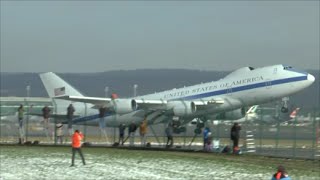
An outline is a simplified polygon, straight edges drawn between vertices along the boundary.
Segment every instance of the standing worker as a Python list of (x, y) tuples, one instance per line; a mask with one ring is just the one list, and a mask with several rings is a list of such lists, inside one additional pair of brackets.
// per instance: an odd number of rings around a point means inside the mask
[(42, 109), (43, 119), (45, 132), (47, 137), (49, 137), (49, 119), (50, 111), (51, 111), (49, 107), (47, 106), (49, 105), (44, 105), (46, 106)]
[(57, 123), (56, 126), (56, 131), (57, 141), (60, 140), (60, 144), (64, 143), (63, 142), (63, 124), (61, 123)]
[(167, 136), (167, 140), (166, 147), (168, 148), (173, 146), (173, 138), (172, 134), (173, 128), (172, 130), (172, 125), (170, 122), (165, 130), (165, 132)]
[(141, 146), (145, 146), (146, 144), (146, 140), (147, 126), (147, 121), (146, 116), (145, 118), (141, 123), (139, 128), (140, 132), (141, 142)]
[(233, 153), (237, 153), (237, 152), (239, 149), (238, 145), (239, 145), (240, 132), (241, 128), (239, 124), (238, 123), (234, 123), (234, 124), (231, 129), (231, 135), (230, 133), (231, 139), (233, 142)]
[(23, 144), (24, 142), (24, 128), (23, 124), (24, 114), (24, 109), (22, 104), (20, 104), (20, 106), (17, 111), (18, 111), (18, 116), (19, 132), (19, 144)]
[(67, 113), (68, 125), (68, 131), (70, 136), (71, 136), (73, 132), (72, 125), (73, 125), (72, 121), (75, 110), (72, 104), (70, 104), (67, 109)]
[(124, 139), (125, 127), (126, 129), (125, 124), (120, 124), (119, 129), (119, 146), (120, 144), (123, 145), (124, 143)]
[(84, 137), (84, 136), (79, 130), (75, 130), (74, 134), (72, 136), (72, 163), (70, 167), (74, 166), (75, 151), (76, 152), (77, 150), (80, 155), (82, 160), (83, 165), (87, 164), (85, 162), (85, 160), (81, 150), (81, 141)]
[(130, 140), (130, 146), (133, 146), (134, 144), (134, 140), (135, 132), (137, 128), (136, 124), (133, 122), (132, 122), (129, 127), (129, 131), (128, 129)]
[(203, 136), (203, 149), (205, 150), (207, 145), (208, 145), (209, 132), (210, 133), (211, 132), (209, 127), (207, 127), (204, 129)]

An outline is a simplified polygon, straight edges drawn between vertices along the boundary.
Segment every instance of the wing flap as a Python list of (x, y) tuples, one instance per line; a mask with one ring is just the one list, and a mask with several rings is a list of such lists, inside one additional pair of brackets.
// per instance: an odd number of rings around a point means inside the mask
[(53, 98), (55, 99), (59, 99), (71, 101), (87, 103), (93, 104), (98, 106), (102, 106), (107, 104), (110, 103), (111, 99), (109, 98), (92, 97), (75, 96), (63, 95), (65, 96), (58, 96)]
[[(50, 118), (57, 119), (67, 119), (67, 115), (65, 114), (50, 114)], [(44, 114), (36, 113), (26, 113), (26, 115), (35, 116), (37, 116), (42, 117), (43, 115)], [(77, 117), (81, 117), (78, 115), (74, 115), (75, 119)]]
[(208, 105), (215, 105), (216, 103), (216, 105), (220, 104), (224, 104), (224, 100), (220, 100), (212, 99), (213, 100), (206, 101), (200, 100), (202, 101), (192, 101), (196, 104), (195, 105), (199, 106)]

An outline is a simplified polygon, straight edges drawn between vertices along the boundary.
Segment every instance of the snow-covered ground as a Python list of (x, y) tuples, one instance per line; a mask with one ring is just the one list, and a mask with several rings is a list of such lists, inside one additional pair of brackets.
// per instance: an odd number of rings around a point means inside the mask
[(81, 160), (78, 154), (76, 156), (76, 167), (69, 167), (71, 162), (71, 148), (63, 147), (58, 148), (52, 147), (28, 147), (6, 146), (1, 146), (0, 153), (0, 180), (22, 179), (26, 180), (31, 179), (42, 179), (59, 180), (68, 179), (66, 180), (81, 179), (200, 179), (204, 180), (209, 179), (225, 180), (234, 179), (271, 179), (272, 173), (269, 168), (257, 170), (257, 169), (252, 170), (253, 167), (245, 164), (216, 161), (209, 159), (195, 157), (191, 156), (185, 159), (182, 152), (173, 152), (137, 151), (113, 149), (95, 148), (87, 148), (83, 149), (87, 165), (82, 165)]

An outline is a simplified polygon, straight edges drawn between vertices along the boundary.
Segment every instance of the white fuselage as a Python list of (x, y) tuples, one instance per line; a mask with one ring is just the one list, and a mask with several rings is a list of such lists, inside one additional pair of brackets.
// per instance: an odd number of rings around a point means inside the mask
[[(138, 100), (157, 100), (170, 102), (171, 101), (206, 101), (223, 100), (225, 103), (208, 105), (203, 109), (197, 110), (194, 114), (187, 116), (182, 117), (190, 122), (194, 117), (205, 116), (209, 116), (216, 113), (233, 110), (243, 107), (248, 106), (265, 103), (279, 99), (283, 97), (289, 96), (311, 85), (314, 81), (314, 77), (307, 73), (298, 71), (289, 67), (289, 68), (282, 65), (274, 65), (255, 69), (251, 69), (247, 67), (236, 70), (224, 78), (217, 81), (210, 82), (161, 92), (132, 98)], [(105, 117), (106, 125), (109, 126), (118, 126), (123, 123), (128, 124), (133, 121), (138, 123), (142, 121), (145, 115), (137, 115), (141, 109), (133, 112), (121, 115), (117, 114), (110, 114)], [(96, 125), (99, 120), (96, 110), (87, 109), (87, 113), (82, 113), (83, 117), (74, 119), (74, 123), (79, 124), (85, 123), (88, 125)], [(152, 123), (161, 123), (171, 118), (173, 118), (165, 115), (157, 116), (153, 114), (148, 116), (154, 116)]]

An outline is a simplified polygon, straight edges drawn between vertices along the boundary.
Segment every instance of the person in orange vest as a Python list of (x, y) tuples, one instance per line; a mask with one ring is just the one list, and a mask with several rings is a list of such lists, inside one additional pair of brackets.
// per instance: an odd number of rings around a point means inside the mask
[(285, 169), (284, 166), (280, 165), (279, 167), (278, 165), (277, 172), (272, 176), (271, 180), (291, 180), (291, 179)]
[(86, 164), (85, 161), (84, 157), (81, 150), (81, 141), (84, 137), (84, 136), (79, 130), (75, 130), (74, 134), (72, 136), (72, 162), (71, 167), (74, 166), (74, 161), (76, 150), (80, 155), (84, 166)]
[(141, 146), (145, 146), (146, 144), (146, 140), (147, 126), (147, 120), (145, 116), (145, 119), (141, 122), (140, 127), (140, 132), (141, 142)]

